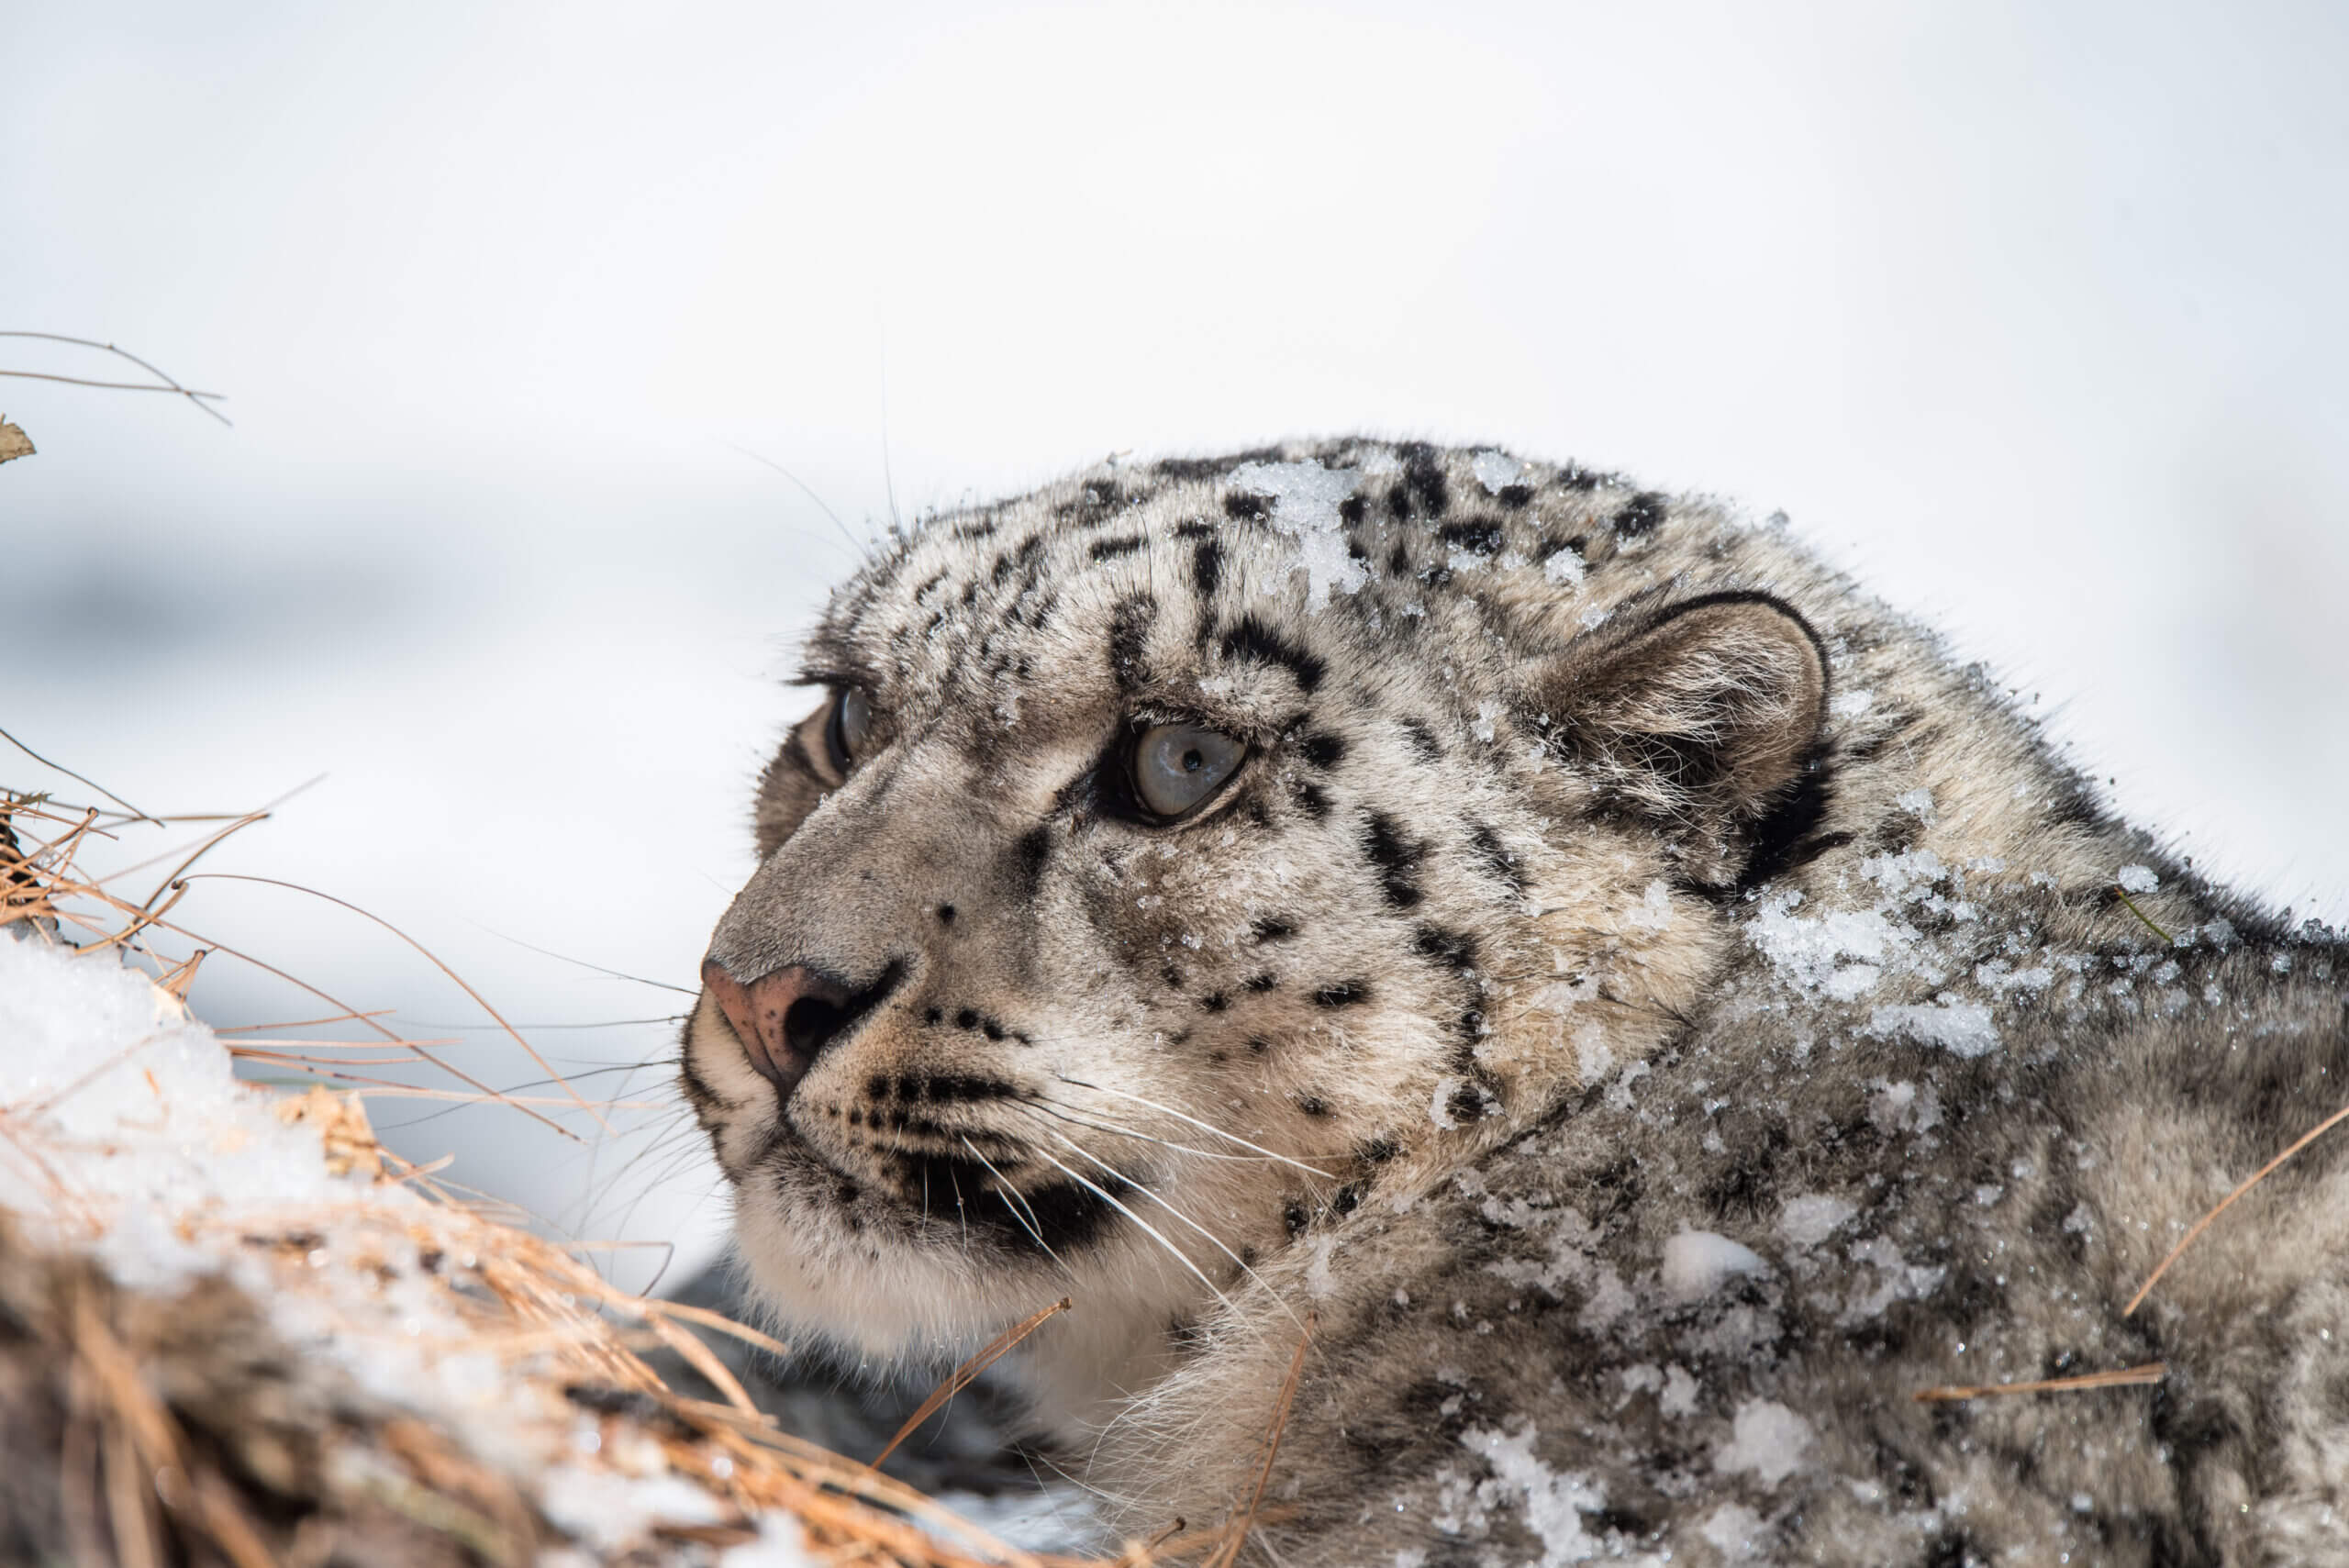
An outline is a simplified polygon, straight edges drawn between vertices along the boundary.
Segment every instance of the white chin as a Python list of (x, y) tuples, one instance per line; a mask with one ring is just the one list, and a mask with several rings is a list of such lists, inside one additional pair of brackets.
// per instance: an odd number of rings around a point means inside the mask
[(958, 1364), (1000, 1331), (1007, 1319), (1024, 1316), (1043, 1286), (1041, 1273), (992, 1251), (971, 1255), (941, 1247), (912, 1245), (852, 1229), (837, 1212), (807, 1213), (744, 1193), (736, 1218), (737, 1246), (755, 1296), (774, 1313), (795, 1351), (812, 1337), (847, 1353), (863, 1368), (881, 1373), (901, 1365), (909, 1371)]

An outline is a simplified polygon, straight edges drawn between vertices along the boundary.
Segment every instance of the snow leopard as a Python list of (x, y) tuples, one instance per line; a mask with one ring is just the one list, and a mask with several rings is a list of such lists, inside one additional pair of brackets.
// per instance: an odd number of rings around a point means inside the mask
[(1346, 438), (1170, 462), (1110, 462), (1027, 495), (894, 528), (829, 600), (798, 673), (822, 698), (784, 738), (755, 793), (757, 869), (717, 925), (682, 1050), (682, 1085), (729, 1181), (741, 1266), (784, 1332), (852, 1366), (931, 1380), (1064, 1297), (996, 1367), (1049, 1456), (1137, 1539), (1186, 1521), (1274, 1565), (1827, 1562), (2349, 1563), (2349, 1133), (2312, 1142), (2193, 1241), (2140, 1305), (2132, 1298), (2199, 1215), (2349, 1096), (2341, 944), (2213, 883), (2110, 807), (2014, 693), (1799, 544), (1784, 519), (1502, 450)]

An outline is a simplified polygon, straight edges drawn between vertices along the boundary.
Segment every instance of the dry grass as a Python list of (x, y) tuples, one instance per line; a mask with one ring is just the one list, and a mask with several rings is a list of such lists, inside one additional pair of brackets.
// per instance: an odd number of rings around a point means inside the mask
[[(316, 1081), (275, 1103), (281, 1119), (317, 1128), (328, 1170), (368, 1179), (333, 1212), (288, 1211), (184, 1222), (183, 1239), (217, 1257), (262, 1263), (276, 1294), (334, 1310), (336, 1279), (420, 1264), (436, 1299), (464, 1324), (463, 1351), (493, 1358), (501, 1375), (525, 1393), (499, 1411), (498, 1451), (526, 1450), (627, 1474), (684, 1477), (714, 1501), (716, 1521), (664, 1526), (629, 1560), (655, 1561), (755, 1539), (759, 1516), (781, 1509), (801, 1522), (811, 1551), (824, 1561), (943, 1568), (1058, 1563), (996, 1540), (865, 1462), (825, 1451), (776, 1428), (699, 1335), (718, 1332), (780, 1351), (764, 1335), (704, 1310), (620, 1292), (573, 1248), (516, 1226), (378, 1143), (356, 1092), (338, 1092), (360, 1065), (429, 1062), (461, 1085), (437, 1093), (501, 1105), (554, 1126), (540, 1107), (496, 1091), (367, 1011), (181, 922), (194, 863), (268, 811), (157, 818), (91, 784), (110, 806), (67, 806), (47, 795), (0, 793), (0, 926), (29, 922), (89, 962), (128, 961), (180, 1006), (202, 964), (228, 958), (252, 964), (321, 1002), (327, 1013), (304, 1027), (340, 1025), (371, 1032), (373, 1056), (349, 1055), (357, 1041), (235, 1039), (225, 1050)], [(26, 1243), (39, 1265), (12, 1273), (64, 1282), (17, 1313), (46, 1344), (61, 1425), (57, 1496), (72, 1546), (129, 1564), (215, 1561), (252, 1568), (324, 1560), (333, 1522), (388, 1518), (445, 1550), (445, 1561), (520, 1565), (560, 1538), (510, 1459), (493, 1463), (466, 1435), (391, 1409), (283, 1440), (221, 1421), (171, 1392), (190, 1376), (169, 1338), (194, 1320), (186, 1308), (138, 1299), (77, 1257), (70, 1241), (107, 1223), (42, 1154), (40, 1113), (75, 1091), (71, 1084), (35, 1105), (0, 1106), (0, 1140), (47, 1176), (52, 1212), (35, 1218), (65, 1242)], [(1204, 1555), (1232, 1562), (1254, 1515), (1253, 1503), (1222, 1528), (1182, 1534), (1179, 1521), (1112, 1561), (1131, 1565)], [(101, 874), (85, 869), (94, 846), (116, 847), (133, 826), (184, 828), (191, 840), (153, 861)], [(724, 1396), (711, 1403), (675, 1394), (643, 1359), (657, 1347), (678, 1354)], [(1072, 1303), (1048, 1305), (956, 1373), (927, 1413), (1019, 1339)], [(119, 890), (132, 873), (167, 864), (149, 893)], [(283, 1492), (306, 1493), (305, 1517), (287, 1525)], [(253, 1458), (290, 1440), (301, 1462)], [(565, 1083), (563, 1106), (594, 1109)]]

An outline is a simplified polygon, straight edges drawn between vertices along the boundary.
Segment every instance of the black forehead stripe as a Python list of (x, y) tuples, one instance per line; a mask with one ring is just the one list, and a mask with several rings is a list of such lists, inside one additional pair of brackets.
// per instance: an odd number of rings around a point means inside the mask
[(1503, 526), (1497, 519), (1479, 517), (1445, 524), (1437, 532), (1441, 540), (1477, 555), (1491, 555), (1499, 551), (1503, 542)]
[(1213, 458), (1171, 458), (1159, 461), (1152, 466), (1158, 474), (1169, 480), (1183, 481), (1219, 478), (1236, 467), (1251, 463), (1269, 463), (1283, 461), (1285, 454), (1280, 448), (1266, 446)]
[(1245, 617), (1223, 633), (1220, 649), (1225, 658), (1287, 667), (1304, 693), (1316, 691), (1327, 670), (1324, 661), (1292, 642), (1253, 616)]
[(1211, 597), (1217, 591), (1221, 579), (1223, 550), (1220, 541), (1210, 537), (1200, 539), (1194, 549), (1193, 566), (1195, 586), (1202, 598)]
[(1653, 531), (1665, 517), (1666, 499), (1657, 492), (1639, 492), (1617, 512), (1613, 519), (1613, 527), (1618, 535), (1624, 538), (1636, 538)]
[(1326, 769), (1336, 765), (1345, 755), (1346, 746), (1342, 737), (1325, 732), (1309, 733), (1304, 740), (1300, 749), (1305, 758), (1315, 766)]
[(1203, 519), (1192, 518), (1178, 524), (1174, 530), (1175, 537), (1185, 539), (1198, 539), (1211, 537), (1215, 531), (1214, 525)]
[(1134, 536), (1097, 539), (1090, 546), (1089, 557), (1096, 562), (1102, 562), (1131, 553), (1143, 548), (1146, 541), (1143, 536)]
[(1513, 893), (1522, 895), (1527, 886), (1525, 873), (1518, 862), (1518, 857), (1506, 848), (1496, 830), (1490, 825), (1479, 822), (1472, 825), (1470, 838), (1477, 854), (1493, 875), (1508, 886)]
[(1371, 995), (1370, 983), (1364, 978), (1357, 978), (1322, 986), (1312, 993), (1311, 999), (1315, 1005), (1324, 1007), (1338, 1007), (1356, 1005), (1368, 1000)]
[(1426, 852), (1426, 845), (1414, 843), (1405, 837), (1396, 820), (1386, 813), (1374, 811), (1366, 815), (1363, 843), (1365, 854), (1379, 870), (1382, 891), (1387, 902), (1399, 909), (1416, 906), (1422, 895), (1414, 875)]
[(1424, 443), (1412, 443), (1402, 449), (1405, 483), (1430, 517), (1441, 516), (1447, 509), (1449, 499), (1448, 484), (1441, 462), (1432, 448)]
[(1148, 595), (1136, 595), (1119, 600), (1112, 611), (1108, 645), (1109, 668), (1114, 681), (1121, 690), (1131, 690), (1143, 683), (1147, 673), (1145, 662), (1147, 640), (1158, 608), (1155, 600)]

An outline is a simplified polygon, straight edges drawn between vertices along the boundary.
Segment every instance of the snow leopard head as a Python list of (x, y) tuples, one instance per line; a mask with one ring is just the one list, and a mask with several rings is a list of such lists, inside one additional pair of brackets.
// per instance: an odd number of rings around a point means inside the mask
[(760, 867), (716, 929), (684, 1051), (683, 1084), (736, 1191), (740, 1248), (786, 1326), (867, 1361), (949, 1363), (1039, 1306), (1069, 1295), (1078, 1311), (1033, 1342), (1025, 1377), (1043, 1406), (1077, 1417), (1182, 1352), (1186, 1323), (1269, 1251), (1460, 1162), (1575, 1086), (1593, 1063), (1644, 1054), (1693, 999), (1728, 939), (1711, 906), (1819, 844), (1826, 659), (1800, 614), (1735, 582), (1659, 579), (1656, 551), (1687, 520), (1679, 506), (1586, 472), (1476, 453), (1346, 442), (1094, 473), (1011, 502), (940, 517), (894, 540), (833, 596), (802, 672), (825, 695), (774, 757), (757, 796)]

